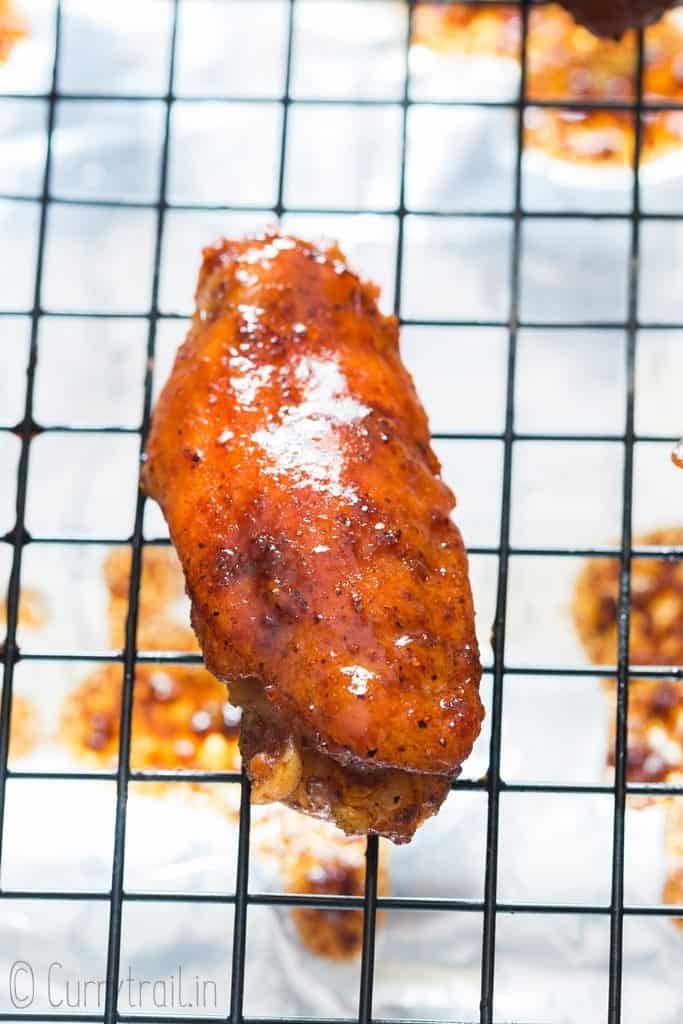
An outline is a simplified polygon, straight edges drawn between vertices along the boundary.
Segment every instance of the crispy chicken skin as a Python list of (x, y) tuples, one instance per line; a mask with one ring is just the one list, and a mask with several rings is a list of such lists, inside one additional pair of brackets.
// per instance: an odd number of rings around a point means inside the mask
[[(347, 831), (377, 832), (399, 841), (408, 840), (423, 817), (437, 809), (478, 734), (483, 713), (478, 691), (480, 671), (466, 556), (460, 533), (449, 517), (455, 498), (439, 477), (439, 464), (430, 447), (427, 419), (399, 355), (397, 322), (378, 311), (377, 290), (350, 271), (336, 245), (323, 249), (286, 235), (264, 234), (236, 242), (224, 241), (205, 251), (197, 292), (197, 312), (154, 413), (143, 477), (147, 492), (160, 503), (186, 575), (194, 622), (208, 669), (231, 686), (231, 699), (245, 708), (242, 743), (257, 799), (280, 799), (308, 812), (331, 817)], [(347, 794), (360, 793), (360, 814), (343, 815)], [(382, 814), (376, 815), (370, 794), (382, 791)]]

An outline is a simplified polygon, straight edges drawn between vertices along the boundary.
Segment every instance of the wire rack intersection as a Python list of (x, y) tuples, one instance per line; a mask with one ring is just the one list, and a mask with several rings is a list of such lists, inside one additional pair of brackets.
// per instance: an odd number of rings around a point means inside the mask
[[(377, 896), (377, 840), (368, 839), (365, 897), (286, 895), (250, 892), (248, 867), (250, 823), (249, 785), (246, 777), (233, 773), (183, 773), (182, 780), (227, 781), (242, 787), (235, 894), (124, 892), (124, 858), (129, 781), (173, 780), (173, 773), (131, 771), (129, 764), (134, 673), (137, 662), (164, 661), (164, 654), (137, 653), (136, 640), (144, 531), (145, 497), (137, 493), (133, 533), (127, 539), (58, 537), (61, 544), (124, 543), (132, 547), (132, 566), (123, 652), (35, 651), (20, 648), (17, 639), (22, 562), (27, 546), (55, 542), (54, 536), (31, 536), (26, 527), (27, 487), (33, 440), (42, 433), (127, 433), (138, 437), (141, 457), (152, 408), (155, 347), (160, 320), (185, 318), (160, 308), (160, 273), (166, 217), (169, 209), (263, 212), (262, 207), (226, 204), (172, 204), (168, 198), (169, 144), (172, 110), (187, 99), (174, 93), (180, 9), (191, 9), (191, 0), (168, 0), (171, 16), (166, 90), (161, 94), (72, 94), (59, 89), (63, 20), (62, 3), (56, 3), (54, 55), (50, 93), (0, 95), (15, 100), (47, 100), (47, 141), (41, 191), (38, 199), (6, 194), (0, 197), (39, 205), (38, 249), (31, 309), (2, 310), (0, 319), (21, 315), (31, 318), (25, 409), (21, 421), (9, 429), (20, 439), (14, 527), (1, 539), (12, 548), (0, 722), (0, 836), (3, 828), (7, 778), (60, 778), (60, 774), (7, 769), (14, 671), (20, 660), (121, 661), (123, 672), (119, 767), (114, 773), (70, 773), (63, 778), (115, 780), (117, 793), (111, 888), (106, 892), (51, 891), (39, 893), (0, 889), (0, 899), (90, 900), (106, 902), (110, 908), (104, 1014), (72, 1015), (78, 1020), (139, 1021), (149, 1019), (117, 1010), (123, 908), (127, 901), (225, 903), (235, 906), (229, 1020), (234, 1024), (257, 1019), (244, 1017), (247, 913), (251, 904), (364, 909), (364, 925), (357, 1020), (361, 1024), (372, 1021), (376, 909), (452, 910), (483, 915), (480, 1021), (493, 1023), (497, 916), (502, 913), (541, 914), (598, 914), (608, 917), (610, 929), (608, 1023), (617, 1024), (621, 1016), (624, 917), (628, 915), (673, 915), (674, 907), (624, 905), (625, 802), (627, 793), (683, 794), (683, 786), (626, 785), (630, 581), (635, 442), (675, 440), (671, 437), (635, 434), (635, 349), (640, 329), (683, 329), (683, 324), (645, 322), (638, 318), (639, 260), (642, 220), (680, 220), (679, 214), (642, 213), (640, 187), (640, 130), (643, 107), (643, 35), (639, 33), (635, 103), (579, 104), (634, 112), (635, 156), (630, 210), (621, 213), (530, 211), (523, 206), (522, 172), (529, 3), (521, 5), (521, 77), (517, 100), (416, 100), (411, 96), (410, 42), (415, 0), (407, 0), (401, 96), (398, 100), (298, 98), (292, 94), (297, 0), (288, 0), (283, 94), (270, 98), (281, 105), (282, 123), (276, 198), (270, 213), (379, 213), (397, 218), (393, 308), (402, 324), (504, 328), (508, 333), (504, 425), (501, 431), (436, 434), (441, 438), (467, 440), (496, 439), (504, 444), (499, 543), (470, 549), (473, 554), (495, 555), (498, 560), (492, 666), (486, 670), (492, 681), (489, 769), (483, 779), (457, 781), (453, 788), (483, 791), (488, 801), (484, 894), (480, 901)], [(505, 665), (505, 642), (510, 558), (516, 555), (575, 557), (601, 555), (620, 559), (620, 576), (615, 779), (613, 785), (507, 784), (501, 774), (501, 737), (505, 676), (517, 674), (574, 677), (615, 674), (609, 669)], [(422, 216), (503, 219), (511, 223), (510, 301), (507, 317), (487, 320), (424, 320), (402, 316), (404, 228), (411, 211), (406, 204), (406, 163), (409, 110), (417, 106), (498, 107), (514, 111), (516, 143), (512, 210), (419, 210)], [(605, 905), (517, 904), (497, 900), (500, 795), (505, 792), (601, 793), (614, 799), (611, 898)], [(510, 522), (514, 445), (522, 440), (602, 442), (623, 444), (622, 545), (609, 548), (519, 548), (510, 543)], [(148, 323), (141, 423), (136, 428), (39, 424), (33, 415), (41, 320), (48, 314), (57, 317), (144, 317)], [(523, 433), (514, 430), (517, 341), (520, 328), (545, 326), (560, 329), (624, 330), (626, 338), (626, 403), (624, 432), (590, 435)], [(297, 208), (286, 204), (288, 126), (293, 106), (400, 107), (399, 202), (394, 209), (368, 210)], [(43, 307), (43, 285), (49, 210), (58, 205), (152, 209), (156, 214), (151, 298), (147, 313), (81, 313)], [(630, 231), (627, 318), (621, 321), (528, 322), (519, 317), (524, 222), (544, 218), (625, 220)], [(50, 188), (57, 103), (88, 99), (134, 103), (153, 99), (164, 103), (164, 125), (157, 198), (154, 202), (54, 198)], [(263, 103), (262, 96), (192, 97), (192, 102)], [(639, 670), (639, 676), (683, 678), (683, 670)], [(1, 1020), (46, 1020), (49, 1014), (0, 1013)], [(533, 100), (533, 106), (572, 107), (576, 104)], [(647, 104), (647, 110), (676, 109), (675, 104)], [(173, 656), (169, 662), (198, 661), (196, 655)], [(661, 557), (661, 553), (634, 549), (638, 557)]]

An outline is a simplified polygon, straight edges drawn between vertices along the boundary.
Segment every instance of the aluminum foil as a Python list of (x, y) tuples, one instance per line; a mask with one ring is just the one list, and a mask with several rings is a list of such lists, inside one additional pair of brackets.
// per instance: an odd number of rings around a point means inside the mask
[[(41, 320), (34, 414), (40, 424), (133, 427), (139, 423), (154, 256), (158, 183), (164, 121), (163, 101), (64, 100), (57, 104), (50, 189), (53, 198), (131, 202), (134, 208), (53, 204), (49, 210), (41, 306), (48, 312), (138, 314), (124, 319), (70, 319), (47, 315)], [(282, 110), (272, 99), (284, 87), (287, 5), (277, 0), (221, 3), (186, 0), (181, 6), (167, 193), (159, 297), (162, 314), (189, 314), (201, 246), (218, 235), (262, 227), (277, 196)], [(511, 221), (420, 216), (418, 210), (510, 210), (514, 200), (515, 112), (426, 106), (409, 112), (405, 222), (401, 309), (407, 319), (506, 321), (511, 305)], [(60, 545), (59, 538), (124, 539), (131, 533), (136, 493), (136, 436), (46, 433), (31, 442), (27, 529), (56, 543), (26, 548), (22, 584), (44, 595), (49, 617), (41, 629), (20, 628), (21, 647), (32, 650), (103, 652), (108, 646), (102, 564), (109, 547)], [(284, 197), (287, 207), (333, 208), (336, 214), (288, 213), (283, 225), (306, 235), (337, 237), (356, 268), (382, 285), (385, 308), (393, 305), (400, 174), (401, 107), (292, 105), (289, 115)], [(505, 328), (450, 328), (406, 327), (401, 346), (437, 432), (491, 433), (491, 439), (436, 442), (445, 473), (458, 495), (457, 519), (471, 548), (495, 549), (499, 540), (508, 334)], [(504, 793), (501, 798), (498, 898), (504, 903), (610, 906), (613, 801), (609, 795)], [(497, 914), (495, 1020), (537, 1023), (602, 1022), (607, 1012), (609, 924), (607, 913)], [(33, 781), (8, 781), (2, 868), (2, 889), (107, 891), (111, 876), (115, 791), (112, 781)], [(514, 547), (585, 548), (617, 543), (621, 520), (623, 445), (606, 441), (517, 442), (513, 458), (511, 540)], [(514, 426), (520, 432), (617, 435), (624, 429), (626, 400), (625, 332), (522, 328), (518, 341)], [(165, 902), (124, 906), (121, 977), (166, 981), (160, 1007), (152, 988), (120, 992), (120, 1010), (225, 1016), (229, 1001), (232, 907)], [(30, 1011), (97, 1011), (96, 990), (81, 983), (104, 978), (108, 920), (107, 900), (40, 901), (8, 899), (0, 917), (0, 1012), (12, 1011), (35, 985)], [(378, 932), (373, 1010), (381, 1018), (476, 1020), (479, 1012), (482, 913), (386, 911)], [(541, 218), (523, 222), (519, 312), (523, 320), (623, 322), (627, 316), (630, 222)], [(517, 673), (505, 677), (501, 770), (506, 782), (603, 783), (609, 707), (597, 680)], [(291, 84), (294, 97), (401, 99), (406, 12), (402, 3), (298, 0)], [(164, 95), (167, 86), (170, 4), (148, 0), (144, 4), (65, 2), (59, 87), (68, 92)], [(155, 891), (234, 891), (237, 830), (214, 810), (185, 799), (144, 797), (132, 791), (128, 809), (126, 888)], [(333, 964), (303, 951), (286, 910), (249, 906), (245, 1011), (246, 1015), (355, 1016), (360, 962)], [(487, 811), (485, 792), (456, 792), (409, 846), (392, 851), (389, 871), (394, 895), (483, 899)], [(580, 562), (573, 557), (511, 556), (505, 664), (512, 667), (585, 665), (569, 609)], [(624, 927), (624, 1022), (680, 1022), (683, 939), (667, 918), (627, 915)], [(653, 437), (679, 433), (683, 343), (674, 329), (639, 332), (636, 372), (636, 430)], [(630, 179), (582, 175), (525, 158), (522, 193), (527, 210), (624, 212), (630, 204)], [(0, 100), (0, 193), (36, 197), (41, 190), (47, 105), (38, 99)], [(644, 321), (682, 321), (683, 228), (679, 223), (650, 221), (641, 226), (639, 314)], [(37, 702), (45, 739), (18, 768), (76, 769), (53, 736), (62, 700), (93, 667), (85, 663), (23, 661), (17, 667), (14, 692)], [(33, 304), (39, 206), (28, 200), (0, 199), (0, 305), (21, 315)], [(415, 52), (411, 61), (413, 99), (514, 97), (514, 70), (487, 62), (449, 61)], [(669, 465), (667, 442), (642, 442), (635, 451), (634, 532), (678, 523), (683, 477)], [(659, 902), (664, 876), (662, 807), (627, 812), (626, 903)], [(50, 0), (22, 0), (32, 31), (0, 73), (0, 92), (43, 93), (50, 87), (54, 10)], [(0, 319), (0, 420), (10, 425), (22, 418), (29, 321), (19, 315)], [(483, 660), (489, 667), (498, 560), (484, 550), (470, 558)], [(18, 440), (0, 433), (0, 534), (12, 526)], [(681, 181), (670, 172), (643, 179), (643, 204), (651, 211), (680, 212)], [(154, 371), (158, 389), (186, 326), (181, 318), (161, 320)], [(481, 779), (487, 768), (490, 718), (463, 777)], [(278, 875), (254, 855), (250, 875), (251, 890), (279, 889)], [(196, 103), (193, 96), (257, 95), (258, 104)], [(148, 539), (165, 535), (162, 517), (149, 506), (144, 525)], [(0, 587), (8, 576), (11, 550), (0, 544)], [(247, 206), (249, 210), (192, 210), (192, 204)], [(11, 979), (16, 962), (28, 964), (31, 973)], [(491, 676), (486, 675), (482, 695), (490, 706)]]

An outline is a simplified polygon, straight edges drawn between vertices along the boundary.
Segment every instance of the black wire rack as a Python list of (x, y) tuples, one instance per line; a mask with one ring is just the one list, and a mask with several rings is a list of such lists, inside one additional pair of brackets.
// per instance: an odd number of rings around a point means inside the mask
[[(21, 649), (17, 641), (22, 565), (27, 546), (49, 543), (55, 538), (30, 535), (26, 527), (28, 476), (34, 438), (45, 432), (127, 432), (137, 435), (142, 456), (152, 408), (154, 359), (159, 324), (164, 318), (183, 317), (160, 309), (160, 265), (168, 209), (250, 211), (250, 206), (171, 204), (167, 197), (171, 111), (184, 99), (174, 94), (179, 14), (192, 0), (168, 0), (171, 13), (167, 86), (163, 95), (71, 94), (58, 88), (63, 15), (60, 2), (56, 6), (51, 88), (42, 98), (48, 102), (47, 144), (41, 190), (37, 261), (31, 309), (4, 310), (0, 316), (29, 315), (31, 324), (25, 408), (21, 421), (11, 429), (21, 443), (16, 480), (16, 517), (13, 529), (1, 539), (12, 548), (0, 720), (0, 836), (5, 816), (7, 779), (13, 778), (115, 779), (117, 791), (111, 888), (105, 892), (0, 890), (0, 899), (91, 900), (109, 904), (109, 926), (104, 1014), (71, 1014), (72, 1019), (135, 1022), (149, 1019), (117, 1009), (123, 908), (127, 902), (215, 902), (235, 905), (229, 1015), (231, 1024), (258, 1019), (244, 1017), (247, 909), (252, 905), (308, 906), (323, 909), (363, 909), (364, 923), (357, 1020), (362, 1024), (373, 1021), (373, 981), (376, 909), (462, 911), (483, 914), (480, 1021), (493, 1022), (498, 913), (607, 915), (610, 930), (607, 1022), (615, 1024), (621, 1020), (624, 916), (629, 915), (683, 915), (683, 907), (624, 904), (625, 807), (627, 794), (683, 794), (683, 787), (626, 783), (630, 579), (635, 441), (674, 441), (674, 437), (636, 435), (634, 414), (636, 345), (639, 330), (683, 328), (683, 324), (646, 322), (638, 318), (640, 228), (644, 219), (676, 219), (674, 214), (646, 214), (641, 211), (640, 160), (644, 54), (642, 32), (638, 41), (635, 103), (580, 103), (581, 109), (593, 107), (632, 111), (635, 128), (635, 157), (630, 210), (622, 213), (534, 211), (523, 208), (522, 169), (529, 4), (521, 4), (521, 72), (519, 96), (514, 100), (417, 100), (411, 97), (409, 53), (415, 0), (405, 0), (407, 10), (401, 100), (297, 98), (292, 95), (297, 0), (288, 0), (284, 92), (273, 99), (282, 105), (282, 131), (274, 217), (300, 212), (326, 214), (374, 211), (296, 209), (285, 204), (289, 118), (294, 105), (399, 106), (401, 113), (400, 189), (398, 206), (390, 212), (397, 218), (394, 308), (402, 324), (505, 328), (508, 333), (504, 427), (500, 433), (466, 432), (435, 435), (461, 440), (496, 439), (504, 444), (499, 544), (469, 550), (499, 558), (493, 633), (491, 725), (488, 771), (482, 779), (455, 781), (455, 789), (481, 790), (488, 800), (484, 894), (481, 900), (378, 896), (378, 848), (376, 838), (368, 839), (365, 895), (361, 897), (254, 893), (249, 886), (250, 808), (248, 779), (233, 772), (183, 772), (182, 781), (227, 781), (242, 786), (235, 894), (181, 892), (167, 895), (124, 890), (127, 791), (132, 780), (174, 780), (174, 773), (130, 770), (131, 718), (135, 665), (146, 661), (196, 662), (198, 656), (138, 653), (136, 643), (144, 531), (145, 496), (137, 493), (133, 534), (124, 540), (59, 538), (59, 543), (127, 543), (133, 551), (124, 652), (55, 652)], [(611, 668), (506, 665), (504, 660), (510, 557), (519, 554), (536, 557), (611, 556), (620, 560), (615, 769), (613, 784), (507, 784), (501, 774), (501, 739), (505, 675), (523, 674), (553, 677), (614, 676)], [(142, 419), (137, 428), (44, 427), (33, 418), (40, 321), (45, 314), (43, 291), (48, 212), (52, 204), (121, 207), (146, 205), (156, 212), (152, 293), (149, 305)], [(513, 210), (476, 211), (476, 218), (506, 218), (511, 224), (511, 273), (509, 310), (505, 319), (425, 321), (401, 316), (406, 195), (407, 128), (409, 109), (420, 103), (431, 106), (498, 107), (514, 111), (516, 127)], [(614, 802), (611, 895), (606, 905), (501, 903), (497, 895), (500, 796), (502, 792), (610, 794)], [(112, 773), (19, 771), (7, 768), (14, 671), (21, 661), (120, 661), (123, 667), (119, 768)], [(602, 548), (519, 548), (510, 543), (513, 448), (519, 440), (620, 442), (624, 451), (621, 546)], [(518, 331), (525, 326), (604, 331), (619, 328), (626, 336), (626, 412), (624, 433), (592, 435), (521, 433), (515, 430), (515, 386)], [(522, 233), (525, 219), (559, 217), (626, 220), (630, 233), (627, 319), (623, 321), (530, 323), (520, 319)], [(164, 128), (157, 201), (149, 203), (54, 198), (50, 190), (56, 106), (74, 99), (164, 102)], [(639, 676), (683, 679), (683, 669), (638, 669)], [(1, 1020), (51, 1020), (57, 1014), (1, 1012)], [(49, 309), (51, 317), (138, 316), (132, 313), (82, 313)], [(191, 97), (209, 104), (219, 99), (248, 103), (256, 100), (248, 96)], [(571, 107), (573, 103), (532, 101), (534, 106)], [(36, 100), (35, 93), (11, 94), (1, 98)], [(647, 104), (647, 110), (677, 109), (675, 104)], [(661, 557), (663, 553), (636, 548), (639, 557)], [(448, 209), (448, 216), (471, 217), (471, 211)], [(436, 209), (419, 212), (437, 218), (447, 212)], [(161, 1024), (178, 1018), (155, 1015)]]

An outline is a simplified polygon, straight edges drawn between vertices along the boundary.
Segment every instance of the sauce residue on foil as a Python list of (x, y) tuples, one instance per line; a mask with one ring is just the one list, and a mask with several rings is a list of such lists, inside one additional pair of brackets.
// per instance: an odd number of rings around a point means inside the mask
[(672, 450), (671, 455), (671, 459), (676, 467), (683, 469), (683, 437), (676, 444)]

